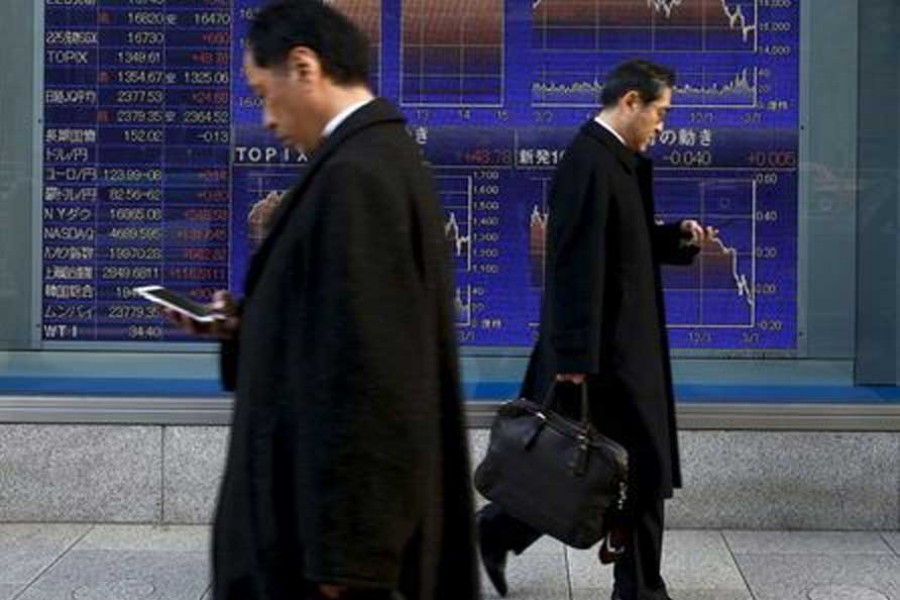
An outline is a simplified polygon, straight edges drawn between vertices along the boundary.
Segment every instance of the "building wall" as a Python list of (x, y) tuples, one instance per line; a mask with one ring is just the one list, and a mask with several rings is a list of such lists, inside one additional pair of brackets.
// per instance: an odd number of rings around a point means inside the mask
[[(674, 528), (900, 530), (900, 432), (827, 432), (687, 430), (680, 433), (685, 486), (669, 505), (667, 524)], [(226, 450), (228, 428), (219, 426), (26, 425), (0, 425), (0, 521), (89, 521), (139, 523), (195, 524), (210, 522)], [(472, 428), (470, 435), (473, 460), (481, 459), (487, 446), (488, 430)]]

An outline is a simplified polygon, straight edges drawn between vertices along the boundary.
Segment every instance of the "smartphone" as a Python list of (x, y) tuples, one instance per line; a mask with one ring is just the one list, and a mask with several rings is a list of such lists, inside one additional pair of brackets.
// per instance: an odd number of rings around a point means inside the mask
[(183, 314), (198, 322), (211, 322), (226, 318), (220, 313), (215, 312), (209, 308), (191, 299), (176, 293), (160, 285), (151, 285), (132, 288), (136, 293), (148, 300)]

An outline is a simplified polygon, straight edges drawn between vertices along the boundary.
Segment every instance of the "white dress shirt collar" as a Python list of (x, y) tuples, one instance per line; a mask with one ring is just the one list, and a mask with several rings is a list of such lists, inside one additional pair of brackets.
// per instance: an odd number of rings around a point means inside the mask
[(373, 100), (371, 98), (366, 100), (352, 104), (333, 117), (326, 125), (322, 133), (322, 137), (325, 138), (329, 137), (337, 128), (337, 127), (355, 112)]
[(623, 137), (611, 126), (607, 122), (602, 119), (600, 115), (597, 115), (594, 120), (600, 125), (610, 132), (614, 136), (624, 145), (622, 146), (627, 146)]

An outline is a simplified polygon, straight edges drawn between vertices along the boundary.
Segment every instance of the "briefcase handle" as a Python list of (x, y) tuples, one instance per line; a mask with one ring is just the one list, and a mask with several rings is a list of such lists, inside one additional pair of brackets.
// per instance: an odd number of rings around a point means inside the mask
[[(576, 384), (580, 389), (581, 416), (580, 421), (584, 430), (589, 430), (593, 428), (592, 417), (590, 409), (587, 380)], [(551, 384), (548, 390), (541, 408), (548, 412), (553, 410), (553, 407), (556, 402), (556, 397), (555, 393), (558, 382), (554, 380)]]

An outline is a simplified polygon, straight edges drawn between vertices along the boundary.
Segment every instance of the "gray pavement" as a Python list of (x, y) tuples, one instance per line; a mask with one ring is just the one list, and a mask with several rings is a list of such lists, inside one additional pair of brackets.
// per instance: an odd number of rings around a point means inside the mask
[[(667, 532), (663, 571), (673, 600), (900, 600), (900, 532), (824, 532), (677, 530)], [(208, 600), (209, 528), (205, 526), (179, 526), (25, 523), (0, 525), (0, 600)], [(575, 551), (545, 537), (521, 557), (510, 557), (508, 572), (511, 600), (608, 600), (612, 585), (611, 568), (599, 566), (593, 551)], [(485, 599), (497, 598), (486, 586)]]

